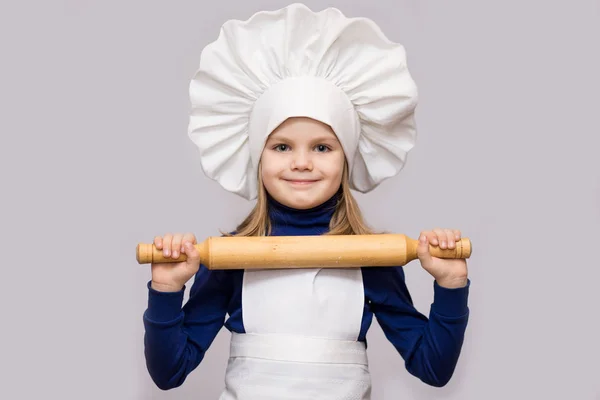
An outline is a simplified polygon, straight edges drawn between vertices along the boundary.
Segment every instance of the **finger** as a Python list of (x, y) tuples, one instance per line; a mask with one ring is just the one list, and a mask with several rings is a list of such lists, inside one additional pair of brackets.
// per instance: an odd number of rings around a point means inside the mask
[(439, 245), (440, 248), (445, 249), (447, 246), (447, 237), (446, 233), (443, 229), (439, 228), (434, 228), (434, 233), (436, 234)]
[(171, 248), (172, 234), (168, 233), (164, 235), (162, 240), (163, 254), (166, 258), (170, 256)]
[(431, 245), (437, 246), (439, 243), (437, 236), (434, 231), (422, 231), (421, 234), (426, 236), (428, 241)]
[(172, 252), (173, 256), (173, 258), (175, 258), (179, 257), (181, 246), (182, 244), (183, 234), (179, 233), (176, 233), (173, 237), (173, 239), (171, 245)]
[(187, 264), (192, 265), (195, 267), (200, 263), (200, 254), (190, 241), (185, 241), (184, 243), (185, 251), (187, 256), (186, 261)]
[(453, 232), (455, 236), (455, 240), (458, 241), (461, 239), (461, 234), (460, 230), (453, 230)]
[(448, 241), (448, 249), (453, 249), (455, 246), (455, 235), (452, 229), (445, 229), (446, 237)]
[(185, 245), (184, 247), (185, 242), (189, 242), (193, 245), (196, 244), (196, 239), (194, 234), (192, 233), (185, 233), (182, 239), (181, 252), (184, 253), (185, 253)]
[(420, 235), (418, 244), (417, 249), (417, 255), (423, 267), (427, 269), (432, 261), (432, 257), (429, 251), (429, 241), (426, 231)]
[(155, 236), (153, 242), (156, 248), (159, 250), (162, 248), (162, 238), (159, 236)]

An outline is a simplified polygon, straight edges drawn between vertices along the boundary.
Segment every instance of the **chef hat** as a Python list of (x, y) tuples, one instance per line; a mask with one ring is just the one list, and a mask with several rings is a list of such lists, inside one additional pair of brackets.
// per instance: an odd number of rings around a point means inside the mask
[(256, 198), (258, 166), (266, 138), (289, 117), (308, 117), (329, 125), (340, 141), (348, 163), (350, 187), (362, 193), (370, 192), (384, 180), (397, 174), (404, 166), (408, 152), (413, 148), (416, 136), (414, 113), (417, 102), (417, 88), (408, 70), (404, 47), (387, 39), (376, 24), (368, 18), (346, 18), (338, 9), (330, 8), (315, 13), (303, 4), (293, 4), (280, 10), (258, 12), (246, 21), (231, 20), (222, 25), (219, 37), (202, 50), (199, 67), (190, 84), (191, 113), (188, 134), (200, 151), (200, 161), (204, 173), (227, 190), (250, 200)]

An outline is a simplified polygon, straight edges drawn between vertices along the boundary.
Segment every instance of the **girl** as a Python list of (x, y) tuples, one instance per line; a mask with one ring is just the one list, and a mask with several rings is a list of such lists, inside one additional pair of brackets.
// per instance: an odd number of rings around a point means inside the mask
[[(193, 106), (189, 134), (200, 150), (203, 171), (229, 191), (257, 201), (253, 210), (231, 235), (253, 236), (286, 235), (374, 234), (364, 221), (350, 189), (366, 192), (400, 171), (415, 139), (413, 113), (416, 103), (416, 88), (408, 72), (403, 47), (387, 40), (371, 20), (346, 18), (336, 8), (314, 13), (298, 3), (281, 10), (256, 14), (247, 21), (228, 21), (217, 40), (203, 50), (199, 69), (189, 88)], [(251, 270), (209, 270), (200, 263), (195, 234), (166, 234), (153, 242), (168, 258), (186, 254), (186, 262), (153, 264), (148, 306), (144, 314), (146, 362), (150, 374), (157, 386), (164, 390), (182, 385), (188, 374), (198, 366), (222, 326), (232, 332), (229, 360), (221, 399), (370, 399), (371, 385), (366, 352), (366, 334), (375, 315), (386, 336), (405, 361), (407, 371), (431, 386), (443, 386), (450, 380), (460, 354), (469, 313), (467, 301), (469, 287), (466, 260), (447, 260), (430, 257), (429, 245), (452, 248), (462, 235), (458, 230), (438, 229), (421, 232), (418, 254), (421, 266), (435, 278), (433, 303), (428, 318), (414, 309), (401, 267), (329, 269)], [(195, 276), (188, 302), (182, 307), (185, 284)]]

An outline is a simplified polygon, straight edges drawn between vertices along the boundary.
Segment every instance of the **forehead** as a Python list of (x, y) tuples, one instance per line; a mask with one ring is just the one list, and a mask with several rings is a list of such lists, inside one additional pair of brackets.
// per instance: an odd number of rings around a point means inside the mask
[(323, 123), (309, 118), (301, 117), (294, 117), (285, 121), (280, 125), (269, 135), (269, 139), (305, 140), (306, 139), (313, 140), (317, 139), (328, 140), (337, 140), (337, 137), (329, 125)]

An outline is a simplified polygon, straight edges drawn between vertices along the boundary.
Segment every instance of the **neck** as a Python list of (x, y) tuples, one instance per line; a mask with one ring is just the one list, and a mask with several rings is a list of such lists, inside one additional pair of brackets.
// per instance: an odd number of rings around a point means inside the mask
[(295, 236), (318, 235), (325, 233), (329, 230), (329, 225), (336, 208), (337, 203), (341, 196), (341, 189), (329, 199), (323, 203), (315, 207), (308, 209), (297, 209), (284, 205), (277, 201), (267, 193), (268, 211), (272, 227), (271, 236)]

